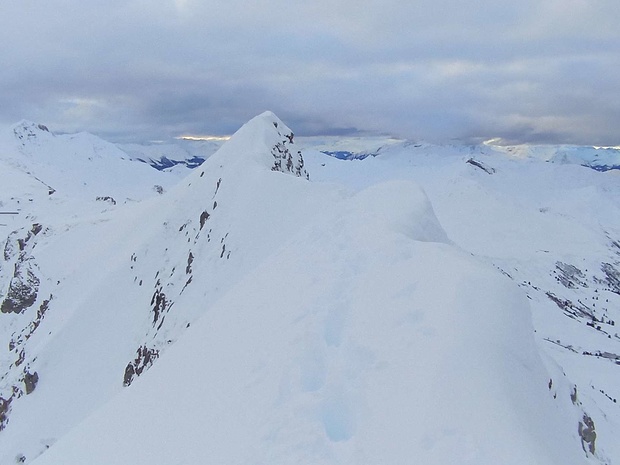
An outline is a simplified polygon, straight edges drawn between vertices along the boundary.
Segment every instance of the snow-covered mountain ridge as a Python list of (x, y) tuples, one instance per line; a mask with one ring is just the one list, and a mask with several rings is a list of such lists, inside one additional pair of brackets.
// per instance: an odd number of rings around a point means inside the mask
[[(582, 168), (459, 148), (393, 144), (365, 160), (343, 161), (297, 146), (292, 131), (269, 111), (248, 122), (219, 151), (175, 185), (174, 176), (131, 161), (161, 177), (162, 195), (152, 190), (139, 201), (107, 203), (63, 197), (73, 212), (56, 208), (43, 188), (7, 233), (0, 275), (2, 308), (0, 334), (8, 349), (0, 357), (0, 462), (45, 464), (296, 463), (420, 463), (523, 464), (617, 463), (620, 459), (616, 438), (619, 422), (618, 321), (620, 252), (619, 190), (616, 176)], [(10, 188), (23, 193), (34, 170), (6, 163), (21, 174)], [(35, 126), (42, 153), (54, 136)], [(136, 185), (148, 186), (153, 179), (135, 171)], [(119, 184), (118, 199), (135, 186)]]
[(309, 138), (306, 144), (321, 151), (321, 152), (339, 159), (347, 160), (364, 159), (371, 156), (378, 156), (399, 146), (423, 151), (444, 152), (467, 154), (505, 155), (518, 158), (531, 158), (559, 164), (575, 164), (601, 171), (620, 170), (620, 148), (611, 147), (576, 146), (566, 145), (496, 145), (492, 141), (479, 145), (435, 145), (426, 143), (386, 138), (377, 140), (373, 139), (367, 142), (368, 146), (360, 145), (360, 141), (356, 139), (347, 143), (346, 139), (342, 140), (337, 147), (326, 147), (326, 143), (323, 139)]
[(163, 142), (146, 144), (128, 143), (116, 145), (133, 159), (143, 162), (159, 170), (167, 170), (184, 167), (191, 169), (197, 168), (211, 155), (217, 151), (222, 144), (222, 141), (182, 140), (175, 140), (171, 142)]
[[(269, 121), (273, 133), (258, 148), (267, 151), (263, 159), (240, 158), (234, 150), (224, 150), (206, 166), (210, 171), (196, 171), (168, 194), (143, 203), (119, 204), (95, 218), (88, 214), (71, 225), (37, 223), (36, 234), (25, 229), (11, 234), (6, 242), (3, 267), (3, 309), (8, 309), (4, 328), (10, 352), (5, 357), (8, 370), (3, 378), (3, 420), (5, 444), (26, 442), (30, 448), (41, 449), (28, 438), (37, 434), (37, 427), (24, 420), (20, 427), (20, 402), (27, 402), (24, 380), (36, 375), (40, 393), (46, 375), (32, 363), (45, 364), (46, 353), (58, 367), (47, 379), (48, 386), (66, 400), (43, 408), (35, 403), (31, 408), (32, 416), (42, 410), (55, 418), (53, 426), (39, 421), (42, 441), (49, 442), (78, 421), (107, 396), (133, 381), (205, 308), (199, 301), (215, 299), (229, 281), (238, 279), (239, 266), (251, 266), (265, 254), (265, 248), (279, 243), (293, 224), (303, 223), (304, 207), (310, 199), (291, 204), (282, 185), (267, 186), (262, 190), (270, 195), (253, 196), (251, 192), (262, 184), (263, 171), (272, 177), (276, 170), (307, 178), (300, 155), (288, 149), (293, 135), (283, 124), (280, 132)], [(257, 221), (245, 212), (265, 210), (272, 202), (288, 212), (282, 220), (276, 218), (267, 223)], [(91, 375), (76, 387), (67, 373), (82, 369)], [(239, 138), (246, 140), (246, 148), (253, 148), (251, 126), (239, 130)], [(115, 305), (132, 311), (122, 316), (109, 309)], [(167, 317), (173, 306), (184, 309), (177, 317)], [(230, 272), (225, 263), (234, 263), (237, 253), (239, 264)], [(37, 330), (44, 322), (48, 326), (47, 337)], [(72, 353), (58, 359), (58, 351), (64, 353), (69, 347)], [(200, 295), (185, 296), (193, 287)], [(198, 287), (191, 285), (195, 275), (200, 279)], [(79, 250), (78, 256), (68, 257), (71, 250)], [(242, 199), (245, 207), (234, 207)], [(100, 358), (102, 347), (108, 356)]]

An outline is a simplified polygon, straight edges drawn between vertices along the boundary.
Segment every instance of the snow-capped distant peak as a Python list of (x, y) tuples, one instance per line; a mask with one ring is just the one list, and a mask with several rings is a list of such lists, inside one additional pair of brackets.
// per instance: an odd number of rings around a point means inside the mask
[(45, 125), (26, 120), (22, 120), (11, 128), (15, 138), (19, 141), (22, 146), (24, 146), (29, 143), (33, 143), (40, 144), (41, 140), (46, 140), (54, 135)]

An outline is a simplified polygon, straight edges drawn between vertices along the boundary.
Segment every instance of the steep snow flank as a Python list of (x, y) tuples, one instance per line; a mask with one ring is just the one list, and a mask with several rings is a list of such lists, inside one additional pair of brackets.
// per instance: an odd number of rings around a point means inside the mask
[[(326, 210), (234, 286), (138, 382), (103, 407), (36, 461), (35, 465), (128, 463), (151, 465), (177, 463), (353, 464), (368, 463), (408, 464), (413, 460), (426, 464), (579, 464), (582, 456), (569, 414), (558, 409), (547, 386), (550, 377), (541, 363), (533, 339), (527, 302), (510, 281), (448, 244), (427, 201), (416, 185), (399, 183), (373, 187)], [(395, 204), (394, 193), (405, 201)], [(415, 230), (419, 224), (433, 226)]]
[[(67, 216), (44, 223), (36, 236), (29, 235), (29, 229), (19, 230), (7, 240), (2, 268), (2, 301), (6, 301), (11, 283), (18, 279), (13, 270), (35, 270), (38, 281), (35, 300), (17, 311), (2, 315), (2, 346), (10, 348), (3, 356), (0, 396), (4, 401), (0, 447), (0, 463), (9, 463), (19, 456), (30, 461), (126, 386), (130, 385), (166, 352), (195, 320), (206, 313), (235, 284), (290, 239), (293, 234), (342, 196), (337, 188), (309, 184), (300, 153), (293, 151), (292, 132), (272, 115), (265, 115), (249, 122), (231, 141), (236, 150), (225, 147), (174, 188), (147, 201), (119, 205), (97, 214), (82, 209), (82, 216), (69, 221)], [(38, 375), (37, 387), (28, 394), (26, 382), (28, 373)], [(281, 172), (273, 169), (277, 160), (283, 160)], [(293, 171), (286, 170), (289, 157), (293, 164)], [(158, 172), (141, 164), (137, 165), (154, 172)], [(259, 133), (263, 139), (253, 139)]]

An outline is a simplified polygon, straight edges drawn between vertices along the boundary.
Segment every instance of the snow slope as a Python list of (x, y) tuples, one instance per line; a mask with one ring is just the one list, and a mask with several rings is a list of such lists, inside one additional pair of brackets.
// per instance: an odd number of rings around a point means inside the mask
[[(575, 433), (547, 390), (548, 377), (534, 345), (527, 302), (510, 281), (449, 244), (423, 192), (410, 183), (388, 183), (372, 187), (340, 203), (293, 238), (234, 287), (155, 365), (148, 375), (104, 407), (35, 463), (95, 464), (242, 463), (412, 463), (498, 463), (582, 463)], [(403, 200), (398, 209), (393, 206), (395, 196)]]
[[(618, 406), (620, 379), (620, 336), (615, 324), (620, 318), (620, 246), (620, 188), (614, 171), (600, 173), (577, 165), (548, 163), (536, 157), (517, 158), (480, 147), (445, 147), (417, 144), (393, 147), (376, 157), (359, 161), (347, 162), (306, 154), (307, 163), (316, 180), (340, 180), (359, 190), (387, 179), (411, 179), (422, 185), (430, 198), (438, 218), (451, 240), (511, 278), (526, 294), (532, 309), (536, 340), (542, 353), (547, 355), (560, 369), (559, 376), (571, 382), (571, 395), (555, 393), (559, 400), (580, 406), (596, 427), (595, 456), (601, 463), (616, 463), (620, 454), (617, 440), (620, 423)], [(557, 384), (556, 376), (552, 376), (551, 391)], [(585, 425), (584, 417), (579, 422)]]
[[(577, 166), (552, 164), (533, 157), (520, 159), (483, 147), (436, 146), (393, 142), (364, 160), (343, 161), (296, 146), (292, 131), (268, 111), (247, 123), (207, 161), (172, 188), (174, 176), (131, 161), (168, 181), (163, 194), (144, 194), (140, 202), (122, 202), (97, 209), (66, 194), (76, 211), (46, 214), (49, 194), (24, 168), (8, 163), (17, 175), (11, 189), (40, 190), (16, 231), (8, 234), (0, 267), (1, 339), (9, 350), (0, 353), (0, 463), (64, 464), (317, 463), (611, 464), (620, 461), (618, 396), (617, 337), (612, 322), (619, 317), (620, 289), (614, 280), (620, 254), (620, 194), (616, 177)], [(150, 185), (152, 175), (134, 172), (135, 187)], [(42, 134), (41, 150), (59, 136)], [(121, 184), (117, 196), (124, 199), (133, 187)]]
[[(113, 145), (89, 134), (55, 135), (42, 125), (23, 121), (0, 133), (0, 212), (12, 213), (0, 216), (0, 238), (3, 248), (0, 263), (0, 338), (5, 349), (0, 354), (0, 397), (1, 463), (11, 463), (25, 452), (31, 457), (45, 449), (62, 432), (74, 424), (84, 406), (91, 408), (99, 405), (98, 387), (95, 383), (90, 394), (88, 382), (83, 396), (78, 395), (81, 373), (74, 370), (66, 383), (74, 385), (73, 389), (55, 393), (40, 404), (33, 404), (44, 415), (22, 416), (19, 412), (40, 378), (35, 366), (39, 351), (46, 351), (46, 345), (83, 305), (89, 291), (114, 270), (116, 257), (110, 237), (122, 242), (119, 232), (135, 228), (132, 216), (121, 215), (126, 225), (119, 230), (111, 220), (117, 211), (142, 199), (153, 198), (178, 181), (172, 176), (158, 172), (141, 163), (130, 161), (126, 154)], [(92, 320), (88, 331), (82, 335), (82, 340), (56, 343), (59, 351), (48, 354), (54, 360), (73, 360), (77, 348), (104, 336), (96, 332), (98, 320)]]
[(0, 211), (20, 212), (18, 215), (3, 215), (0, 219), (0, 237), (6, 237), (11, 231), (24, 227), (29, 228), (32, 223), (69, 221), (90, 215), (98, 215), (104, 210), (114, 209), (118, 205), (156, 196), (178, 182), (179, 178), (172, 173), (160, 173), (145, 164), (131, 160), (131, 157), (114, 145), (88, 133), (55, 135), (44, 125), (23, 121), (13, 126), (0, 131)]
[(65, 193), (73, 197), (83, 196), (106, 195), (114, 196), (121, 192), (127, 197), (136, 200), (150, 196), (153, 185), (171, 177), (162, 176), (145, 166), (131, 161), (129, 156), (114, 145), (88, 133), (57, 135), (53, 134), (43, 125), (23, 121), (5, 131), (0, 140), (1, 158), (4, 163), (28, 173), (55, 191)]
[[(255, 153), (256, 160), (239, 157), (235, 150), (225, 149), (205, 167), (207, 171), (197, 171), (170, 192), (140, 203), (119, 204), (96, 215), (88, 212), (67, 224), (64, 219), (38, 223), (9, 235), (2, 267), (4, 309), (2, 335), (9, 349), (3, 356), (3, 373), (0, 395), (4, 400), (0, 461), (7, 462), (23, 455), (30, 461), (102, 403), (129, 384), (178, 338), (182, 331), (248, 269), (256, 265), (295, 228), (307, 221), (322, 204), (332, 203), (332, 190), (312, 196), (293, 193), (308, 188), (300, 156), (288, 150), (290, 130), (277, 131), (269, 120), (272, 131), (254, 149), (252, 124), (237, 133)], [(37, 374), (36, 390), (27, 394), (28, 379)], [(292, 177), (270, 170), (275, 161)], [(270, 213), (264, 220), (256, 213), (262, 211)], [(275, 183), (269, 181), (273, 176), (285, 179)], [(244, 147), (243, 143), (232, 141), (230, 146)], [(259, 119), (254, 125), (264, 126)]]

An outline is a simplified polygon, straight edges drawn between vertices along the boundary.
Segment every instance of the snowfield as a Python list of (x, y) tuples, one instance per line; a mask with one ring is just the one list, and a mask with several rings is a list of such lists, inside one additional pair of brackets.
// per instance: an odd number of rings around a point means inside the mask
[[(0, 143), (1, 209), (20, 209), (0, 230), (6, 239), (0, 270), (0, 335), (6, 348), (0, 357), (0, 463), (31, 463), (37, 465), (194, 464), (203, 463), (250, 464), (609, 464), (619, 463), (620, 340), (615, 322), (620, 320), (620, 189), (613, 171), (601, 172), (577, 165), (481, 147), (442, 147), (391, 141), (363, 159), (341, 160), (297, 144), (291, 130), (271, 112), (253, 118), (203, 164), (181, 179), (178, 171), (158, 171), (91, 136), (56, 136), (31, 123), (22, 123)], [(46, 155), (68, 153), (75, 142), (78, 162)], [(106, 191), (116, 202), (95, 199)]]

